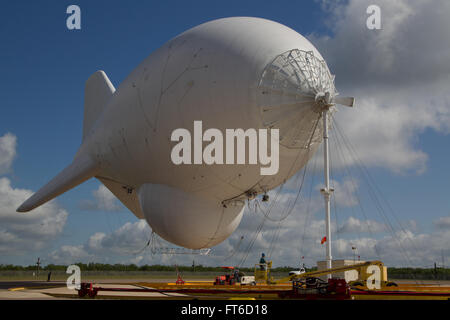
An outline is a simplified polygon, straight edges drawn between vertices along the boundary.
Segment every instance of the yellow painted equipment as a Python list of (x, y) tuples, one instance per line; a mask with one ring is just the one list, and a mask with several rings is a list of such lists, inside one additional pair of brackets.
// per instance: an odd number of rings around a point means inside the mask
[(381, 261), (367, 261), (369, 262), (340, 267), (297, 274), (273, 281), (269, 278), (267, 283), (276, 284), (303, 279), (323, 276), (329, 274), (333, 274), (352, 270), (356, 270), (358, 273), (358, 280), (350, 282), (349, 285), (354, 286), (361, 286), (370, 289), (380, 289), (383, 287), (398, 286), (392, 282), (388, 282), (386, 268)]
[(272, 278), (270, 274), (270, 271), (272, 267), (272, 261), (267, 262), (269, 263), (261, 263), (255, 264), (254, 269), (255, 282), (258, 283), (270, 283), (272, 282)]

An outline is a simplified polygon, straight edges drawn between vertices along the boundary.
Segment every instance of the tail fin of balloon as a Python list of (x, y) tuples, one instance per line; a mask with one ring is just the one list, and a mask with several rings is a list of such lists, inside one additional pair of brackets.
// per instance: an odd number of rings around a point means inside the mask
[(97, 174), (99, 169), (98, 164), (86, 156), (80, 156), (75, 158), (73, 162), (43, 187), (40, 189), (22, 204), (17, 210), (19, 212), (27, 212), (51, 200), (61, 194), (71, 189)]
[[(61, 194), (71, 189), (99, 173), (99, 165), (88, 156), (84, 154), (78, 154), (72, 163), (62, 171), (54, 178), (21, 205), (17, 210), (19, 212), (27, 212), (51, 200)], [(104, 72), (100, 70), (91, 75), (85, 84), (84, 107), (83, 141), (91, 134), (96, 122), (116, 90)]]
[(99, 70), (90, 76), (86, 82), (84, 96), (84, 110), (83, 133), (83, 142), (90, 133), (95, 123), (100, 116), (104, 109), (115, 92), (115, 88), (107, 76), (104, 71)]

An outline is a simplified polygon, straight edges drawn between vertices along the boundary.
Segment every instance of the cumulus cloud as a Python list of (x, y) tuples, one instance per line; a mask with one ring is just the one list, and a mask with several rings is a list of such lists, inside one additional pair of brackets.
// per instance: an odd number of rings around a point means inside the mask
[(100, 251), (107, 250), (119, 254), (129, 254), (135, 252), (144, 246), (149, 238), (151, 231), (149, 226), (145, 220), (140, 220), (134, 223), (128, 222), (113, 232), (107, 235), (97, 233), (89, 239), (88, 248), (95, 251)]
[(93, 211), (119, 211), (123, 209), (117, 198), (116, 198), (112, 192), (103, 185), (100, 185), (97, 189), (92, 192), (94, 199), (84, 200), (80, 201), (79, 205), (82, 210)]
[(7, 133), (0, 137), (0, 175), (10, 172), (13, 161), (16, 156), (16, 151), (17, 137), (11, 133)]
[[(335, 168), (340, 168), (357, 165), (358, 159), (367, 167), (379, 167), (403, 174), (407, 173), (420, 174), (426, 171), (429, 156), (417, 145), (420, 135), (430, 129), (447, 136), (450, 132), (450, 93), (447, 88), (450, 81), (450, 26), (449, 18), (450, 2), (442, 0), (401, 0), (397, 1), (375, 0), (324, 1), (320, 2), (327, 15), (326, 21), (330, 31), (329, 35), (310, 34), (309, 38), (324, 56), (331, 70), (336, 76), (336, 86), (342, 95), (356, 96), (356, 108), (338, 107), (331, 132), (332, 162)], [(408, 265), (407, 259), (418, 265), (430, 264), (443, 253), (448, 256), (448, 245), (450, 220), (445, 216), (434, 221), (435, 231), (431, 233), (420, 233), (414, 220), (403, 222), (400, 231), (385, 232), (383, 237), (355, 238), (355, 231), (364, 230), (364, 224), (371, 223), (372, 227), (382, 232), (384, 225), (372, 220), (366, 222), (350, 216), (339, 229), (346, 237), (334, 241), (336, 254), (351, 255), (351, 243), (358, 243), (358, 248), (376, 259), (379, 254), (386, 263)], [(381, 30), (370, 30), (366, 27), (367, 7), (374, 4), (381, 8)], [(341, 132), (346, 136), (347, 142), (342, 138)]]
[(66, 245), (52, 252), (49, 256), (49, 260), (55, 263), (69, 264), (79, 262), (93, 262), (114, 263), (114, 259), (118, 259), (126, 257), (130, 260), (135, 259), (145, 250), (151, 232), (150, 228), (144, 219), (133, 223), (128, 222), (116, 230), (108, 234), (102, 232), (98, 232), (89, 237), (86, 243), (77, 245)]
[[(0, 256), (15, 255), (32, 252), (45, 248), (51, 241), (55, 239), (62, 233), (68, 217), (68, 212), (62, 208), (54, 201), (49, 202), (44, 205), (29, 212), (23, 213), (16, 212), (16, 208), (33, 194), (33, 191), (26, 189), (14, 188), (11, 184), (11, 180), (6, 177), (0, 177)], [(7, 173), (10, 169), (16, 154), (16, 147), (17, 139), (14, 134), (8, 133), (0, 137), (0, 174)]]
[(4, 177), (0, 179), (0, 254), (17, 254), (42, 249), (52, 240), (61, 234), (67, 220), (68, 212), (64, 209), (60, 207), (54, 202), (50, 202), (29, 212), (23, 213), (16, 212), (17, 207), (33, 194), (32, 190), (13, 188), (9, 179)]
[[(312, 35), (308, 36), (325, 58), (336, 78), (337, 89), (345, 95), (352, 95), (357, 98), (356, 108), (349, 109), (341, 107), (335, 115), (335, 120), (355, 147), (361, 160), (367, 165), (387, 168), (398, 173), (423, 173), (426, 169), (428, 155), (416, 145), (417, 137), (427, 129), (432, 129), (443, 134), (450, 133), (450, 94), (447, 88), (450, 81), (450, 32), (450, 22), (447, 17), (450, 10), (450, 3), (444, 0), (432, 1), (402, 0), (398, 1), (378, 0), (357, 1), (352, 0), (347, 3), (339, 2), (331, 5), (328, 1), (323, 2), (323, 8), (329, 11), (331, 36)], [(378, 5), (381, 9), (382, 30), (369, 30), (366, 26), (366, 8), (372, 4)], [(349, 157), (344, 163), (352, 165), (355, 160)]]
[[(334, 179), (330, 179), (330, 188), (334, 189), (332, 196), (337, 205), (341, 207), (350, 207), (354, 206), (358, 204), (358, 199), (356, 193), (357, 189), (358, 191), (359, 184), (357, 180), (345, 177), (341, 181)], [(324, 184), (318, 184), (315, 189), (317, 194), (320, 190), (324, 188)]]
[(444, 230), (450, 230), (450, 216), (446, 216), (448, 217), (442, 217), (434, 221), (433, 222), (434, 226), (439, 229)]
[[(450, 239), (450, 229), (429, 233), (425, 233), (408, 229), (407, 227), (415, 228), (415, 222), (404, 223), (402, 228), (394, 225), (394, 230), (387, 230), (384, 224), (373, 220), (363, 221), (350, 216), (340, 228), (336, 228), (334, 221), (332, 221), (332, 250), (334, 259), (352, 259), (354, 253), (351, 246), (356, 246), (362, 260), (380, 260), (390, 266), (406, 266), (429, 267), (444, 254), (447, 258), (450, 253), (450, 249), (447, 244)], [(244, 224), (253, 225), (252, 231), (239, 228), (230, 238), (212, 250), (213, 257), (206, 259), (198, 260), (212, 263), (231, 255), (231, 262), (239, 264), (247, 254), (245, 265), (250, 266), (258, 261), (259, 256), (263, 251), (273, 261), (276, 266), (284, 265), (297, 266), (303, 262), (310, 266), (315, 265), (317, 261), (323, 260), (325, 255), (325, 245), (320, 245), (320, 239), (325, 235), (325, 222), (318, 214), (313, 214), (307, 222), (302, 213), (291, 216), (279, 227), (277, 223), (266, 222), (262, 230), (256, 238), (252, 247), (248, 245), (258, 229), (254, 228), (261, 220), (256, 223), (248, 221), (257, 219), (248, 212), (243, 219)], [(273, 235), (278, 230), (278, 235), (275, 242), (271, 243)], [(239, 245), (241, 235), (245, 236), (244, 241)], [(273, 245), (273, 250), (269, 249)]]
[[(299, 201), (292, 214), (285, 218), (275, 211), (267, 217), (261, 212), (255, 212), (253, 203), (246, 209), (240, 226), (228, 239), (213, 248), (209, 256), (182, 254), (184, 255), (152, 254), (151, 247), (147, 245), (152, 231), (145, 220), (127, 223), (110, 233), (96, 232), (83, 244), (63, 246), (51, 253), (48, 260), (54, 263), (70, 264), (77, 262), (128, 263), (143, 264), (175, 264), (190, 265), (193, 259), (198, 264), (215, 266), (225, 264), (251, 266), (259, 260), (260, 255), (264, 252), (268, 258), (274, 261), (274, 266), (297, 266), (304, 262), (309, 266), (315, 265), (317, 261), (325, 259), (325, 246), (319, 242), (325, 233), (325, 224), (318, 206), (312, 208), (308, 215), (306, 211), (306, 202)], [(446, 256), (450, 255), (450, 250), (446, 244), (450, 241), (450, 229), (441, 229), (433, 233), (423, 233), (412, 230), (416, 224), (412, 220), (402, 227), (387, 231), (383, 224), (373, 220), (363, 221), (351, 216), (338, 228), (332, 220), (332, 241), (333, 259), (353, 259), (352, 246), (356, 246), (362, 260), (381, 260), (390, 266), (431, 266), (435, 260), (441, 257), (442, 253)], [(154, 247), (172, 248), (177, 247), (156, 236), (154, 240)]]
[[(327, 9), (328, 13), (327, 18), (331, 18), (330, 30), (333, 34), (329, 36), (324, 36), (312, 34), (310, 38), (323, 50), (323, 54), (327, 57), (327, 62), (340, 77), (340, 86), (363, 86), (376, 84), (385, 87), (392, 85), (396, 87), (413, 84), (422, 84), (449, 78), (450, 66), (447, 64), (450, 58), (448, 47), (450, 36), (447, 31), (450, 26), (447, 15), (450, 10), (450, 4), (444, 0), (401, 0), (393, 2), (386, 0), (350, 0), (348, 4), (331, 6)], [(381, 10), (381, 30), (371, 30), (367, 28), (366, 23), (368, 16), (366, 12), (367, 7), (373, 4), (378, 5)]]
[(338, 230), (339, 233), (378, 233), (387, 231), (385, 225), (373, 220), (367, 220), (363, 221), (353, 217), (349, 217), (344, 223)]
[(361, 241), (358, 239), (350, 240), (340, 240), (345, 243), (344, 247), (348, 248), (351, 242), (356, 243), (359, 251), (365, 253), (365, 258), (380, 259), (389, 265), (394, 266), (408, 266), (431, 267), (435, 261), (439, 261), (443, 253), (447, 258), (450, 250), (447, 244), (450, 239), (450, 232), (426, 233), (415, 233), (409, 230), (396, 232), (394, 235), (388, 235), (380, 239), (368, 238)]
[(67, 264), (67, 265), (76, 263), (81, 262), (86, 262), (94, 260), (95, 256), (91, 254), (86, 251), (83, 245), (62, 245), (58, 250), (54, 250), (50, 255), (50, 262), (60, 264)]

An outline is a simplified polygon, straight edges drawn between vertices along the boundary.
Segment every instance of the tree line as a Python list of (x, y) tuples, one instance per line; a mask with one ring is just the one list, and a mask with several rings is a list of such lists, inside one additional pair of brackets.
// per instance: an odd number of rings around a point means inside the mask
[[(79, 266), (82, 271), (121, 271), (125, 272), (130, 271), (159, 271), (176, 272), (176, 270), (181, 272), (185, 271), (206, 272), (224, 272), (225, 270), (219, 266), (214, 267), (212, 266), (195, 265), (189, 266), (181, 265), (177, 266), (173, 265), (144, 265), (138, 266), (134, 264), (113, 264), (91, 263), (74, 263)], [(0, 264), (0, 271), (35, 271), (37, 267), (36, 265), (31, 265), (27, 266)], [(68, 265), (63, 265), (47, 264), (49, 265), (39, 267), (39, 270), (58, 271), (66, 271)], [(297, 268), (286, 266), (281, 267), (272, 268), (272, 272), (288, 272)], [(252, 267), (243, 267), (238, 269), (245, 272), (253, 272), (254, 268)], [(316, 268), (310, 268), (306, 270), (309, 271), (316, 270)]]

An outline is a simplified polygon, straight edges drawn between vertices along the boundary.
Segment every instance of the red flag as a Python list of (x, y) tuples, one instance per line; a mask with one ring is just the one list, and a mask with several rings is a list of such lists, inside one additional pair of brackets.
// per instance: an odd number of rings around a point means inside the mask
[(325, 242), (326, 242), (327, 239), (326, 236), (324, 236), (321, 241), (321, 245), (322, 244)]

